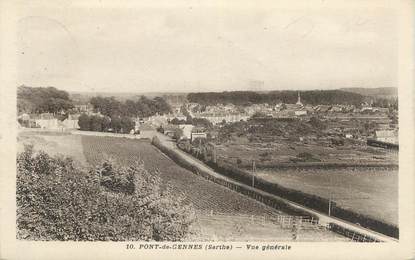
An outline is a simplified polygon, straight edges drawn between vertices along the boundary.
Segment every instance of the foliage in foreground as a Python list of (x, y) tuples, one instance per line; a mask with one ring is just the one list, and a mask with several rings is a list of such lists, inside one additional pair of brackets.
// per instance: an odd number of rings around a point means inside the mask
[(73, 160), (66, 157), (52, 157), (43, 152), (34, 153), (32, 147), (25, 147), (25, 151), (19, 154), (17, 160), (17, 235), (18, 239), (39, 240), (78, 240), (91, 241), (98, 240), (102, 241), (107, 240), (115, 241), (134, 240), (179, 241), (186, 236), (194, 217), (193, 210), (188, 206), (183, 206), (178, 199), (173, 200), (170, 195), (159, 191), (159, 179), (154, 175), (147, 172), (141, 163), (128, 167), (122, 167), (109, 160), (104, 161), (101, 166), (94, 170), (88, 171), (77, 168)]

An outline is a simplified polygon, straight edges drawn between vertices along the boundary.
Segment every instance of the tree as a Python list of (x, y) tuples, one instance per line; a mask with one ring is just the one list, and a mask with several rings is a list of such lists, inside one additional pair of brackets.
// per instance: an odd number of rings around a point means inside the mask
[[(252, 104), (258, 104), (263, 103), (274, 104), (277, 102), (281, 102), (291, 104), (297, 102), (298, 92), (296, 91), (273, 91), (266, 93), (258, 93), (250, 91), (232, 91), (228, 92), (226, 91), (221, 93), (217, 92), (189, 93), (187, 96), (188, 102), (198, 103), (202, 105), (209, 105), (213, 106), (217, 104), (232, 104), (240, 106), (248, 106)], [(356, 105), (361, 104), (365, 97), (362, 95), (345, 91), (337, 90), (323, 90), (321, 91), (315, 90), (309, 91), (301, 91), (302, 100), (308, 104), (316, 105), (321, 104), (351, 104)]]
[(152, 100), (142, 95), (137, 101), (129, 100), (124, 101), (126, 102), (121, 102), (117, 100), (113, 97), (94, 97), (90, 99), (90, 103), (94, 106), (95, 111), (111, 117), (119, 116), (138, 117), (148, 117), (157, 114), (165, 114), (171, 112), (171, 108), (168, 104), (164, 99), (160, 97), (156, 97)]
[(186, 120), (180, 120), (177, 118), (173, 118), (170, 122), (170, 123), (175, 125), (186, 124)]
[(193, 125), (207, 128), (212, 128), (213, 126), (213, 124), (208, 120), (204, 118), (194, 118), (193, 117), (192, 122)]
[(94, 115), (90, 117), (90, 131), (96, 131), (101, 132), (103, 130), (102, 127), (103, 117), (95, 115)]
[(35, 113), (57, 113), (62, 111), (66, 112), (70, 109), (74, 107), (72, 101), (69, 97), (69, 94), (65, 91), (59, 90), (53, 87), (39, 87), (33, 88), (22, 85), (18, 88), (17, 93), (17, 104), (18, 112)]
[(102, 131), (107, 131), (110, 127), (111, 129), (111, 118), (107, 116), (104, 116), (102, 119), (101, 123), (101, 127)]
[(78, 124), (80, 128), (80, 130), (89, 131), (90, 129), (90, 118), (89, 116), (85, 114), (81, 114), (78, 119)]
[(175, 129), (174, 132), (173, 139), (176, 139), (174, 140), (179, 141), (183, 135), (183, 130), (179, 128)]
[(119, 133), (121, 131), (122, 127), (121, 118), (118, 116), (115, 116), (111, 117), (111, 128), (115, 131), (113, 132)]
[(122, 132), (125, 133), (129, 133), (135, 126), (135, 122), (133, 121), (128, 117), (124, 117), (126, 116), (123, 117), (122, 116), (120, 120)]

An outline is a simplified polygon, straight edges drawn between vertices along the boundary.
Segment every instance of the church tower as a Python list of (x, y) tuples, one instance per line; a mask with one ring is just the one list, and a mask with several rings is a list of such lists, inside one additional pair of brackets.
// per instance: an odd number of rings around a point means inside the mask
[(304, 106), (303, 105), (301, 102), (300, 92), (298, 92), (298, 99), (296, 105)]

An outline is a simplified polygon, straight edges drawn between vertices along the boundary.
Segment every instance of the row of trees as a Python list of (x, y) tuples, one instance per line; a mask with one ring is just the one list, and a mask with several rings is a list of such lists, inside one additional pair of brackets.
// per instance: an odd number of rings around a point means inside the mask
[(102, 97), (98, 96), (90, 99), (90, 102), (93, 106), (95, 111), (107, 116), (113, 117), (114, 116), (142, 117), (147, 117), (152, 116), (158, 113), (163, 114), (170, 113), (171, 109), (170, 105), (161, 97), (155, 97), (154, 99), (150, 99), (142, 95), (137, 101), (131, 100), (127, 100), (123, 102), (117, 100), (113, 97)]
[[(54, 113), (67, 112), (75, 107), (72, 100), (71, 100), (68, 92), (51, 87), (30, 87), (22, 85), (17, 89), (17, 105), (19, 113), (34, 113), (38, 114), (43, 113)], [(146, 117), (154, 115), (157, 113), (161, 114), (170, 113), (171, 109), (170, 105), (161, 97), (157, 97), (150, 99), (142, 95), (138, 100), (127, 100), (123, 102), (116, 100), (115, 97), (94, 97), (90, 99), (90, 102), (93, 106), (95, 110), (100, 112), (104, 115), (109, 116), (113, 116)]]
[(69, 94), (65, 91), (59, 90), (53, 87), (37, 87), (33, 88), (22, 85), (18, 88), (17, 93), (17, 107), (19, 113), (52, 113), (65, 112), (74, 107), (72, 101), (69, 97)]
[(376, 107), (389, 108), (391, 109), (389, 110), (398, 110), (399, 105), (398, 102), (398, 98), (377, 98), (373, 101), (372, 106)]
[(111, 117), (107, 116), (91, 115), (82, 114), (78, 119), (78, 123), (80, 130), (89, 131), (107, 132), (110, 131), (117, 133), (129, 133), (135, 127), (135, 123), (130, 117), (122, 116), (117, 116), (115, 115)]
[[(283, 103), (287, 103), (289, 104), (296, 103), (298, 96), (298, 91), (273, 91), (266, 93), (260, 93), (249, 91), (232, 91), (230, 92), (217, 92), (195, 93), (189, 93), (187, 97), (189, 101), (205, 105), (228, 104), (240, 105), (245, 106), (253, 104), (266, 103), (270, 104)], [(301, 99), (304, 104), (309, 104), (313, 105), (324, 104), (328, 105), (333, 104), (352, 104), (358, 106), (363, 102), (365, 97), (359, 94), (338, 90), (312, 90), (310, 91), (300, 91)]]
[(182, 119), (175, 118), (170, 121), (169, 123), (176, 125), (185, 124), (191, 124), (195, 126), (208, 128), (212, 128), (213, 126), (213, 125), (208, 119), (202, 118), (193, 118), (189, 116), (188, 116), (186, 120)]

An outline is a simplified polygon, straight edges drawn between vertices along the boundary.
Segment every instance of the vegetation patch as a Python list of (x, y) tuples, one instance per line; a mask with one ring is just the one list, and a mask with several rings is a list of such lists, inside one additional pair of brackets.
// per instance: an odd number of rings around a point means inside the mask
[(32, 147), (26, 146), (24, 151), (17, 156), (17, 235), (18, 239), (37, 240), (107, 241), (130, 241), (134, 240), (155, 241), (180, 241), (187, 235), (189, 227), (194, 219), (193, 209), (184, 205), (181, 201), (171, 197), (168, 191), (160, 192), (159, 187), (159, 178), (145, 170), (141, 163), (137, 163), (128, 167), (123, 167), (112, 161), (104, 161), (94, 169), (87, 171), (79, 169), (71, 158), (65, 157), (52, 157), (41, 151), (35, 154)]

